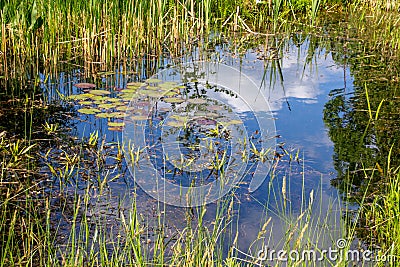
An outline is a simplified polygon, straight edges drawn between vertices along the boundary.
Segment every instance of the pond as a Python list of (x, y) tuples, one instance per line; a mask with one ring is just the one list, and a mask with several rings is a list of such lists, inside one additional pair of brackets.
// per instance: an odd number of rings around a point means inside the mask
[[(337, 191), (330, 183), (336, 174), (333, 158), (334, 148), (324, 121), (324, 112), (333, 92), (344, 89), (347, 95), (353, 93), (351, 72), (348, 65), (337, 63), (330, 51), (310, 46), (310, 40), (306, 38), (302, 44), (295, 44), (292, 39), (285, 42), (281, 50), (268, 60), (261, 58), (268, 52), (259, 47), (249, 49), (239, 58), (226, 46), (217, 46), (207, 57), (194, 52), (191, 57), (174, 61), (167, 58), (135, 64), (101, 72), (87, 79), (79, 69), (61, 73), (49, 78), (43, 72), (41, 87), (46, 94), (48, 102), (61, 102), (72, 111), (68, 114), (70, 129), (68, 133), (74, 140), (90, 140), (97, 149), (85, 153), (81, 145), (80, 154), (84, 163), (63, 178), (67, 183), (52, 190), (91, 195), (90, 206), (84, 212), (89, 222), (106, 216), (109, 229), (118, 228), (121, 214), (129, 211), (134, 203), (143, 220), (149, 225), (158, 219), (161, 206), (166, 238), (176, 235), (176, 230), (185, 227), (188, 214), (198, 213), (198, 204), (208, 204), (204, 219), (214, 225), (218, 207), (216, 200), (235, 192), (233, 204), (234, 218), (223, 249), (228, 251), (233, 245), (237, 251), (255, 254), (259, 248), (266, 244), (271, 248), (282, 249), (288, 234), (285, 229), (310, 209), (309, 238), (324, 246), (330, 246), (344, 234), (340, 224), (340, 203)], [(71, 147), (49, 151), (47, 165), (62, 167)], [(61, 241), (69, 234), (71, 225), (61, 224)], [(270, 217), (269, 232), (260, 238), (260, 230)], [(157, 226), (149, 227), (147, 242), (152, 243)], [(91, 154), (101, 154), (101, 160)], [(223, 183), (222, 176), (229, 182)], [(243, 154), (249, 158), (245, 162)]]

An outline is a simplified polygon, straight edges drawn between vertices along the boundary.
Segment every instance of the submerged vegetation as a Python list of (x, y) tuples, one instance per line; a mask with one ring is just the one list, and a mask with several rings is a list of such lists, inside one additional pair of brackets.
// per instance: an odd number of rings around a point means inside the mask
[[(335, 231), (350, 244), (354, 238), (361, 240), (361, 247), (371, 249), (378, 254), (391, 255), (386, 262), (377, 262), (377, 266), (396, 266), (400, 256), (400, 239), (399, 207), (400, 195), (399, 148), (400, 2), (393, 0), (315, 0), (219, 1), (121, 0), (92, 1), (0, 0), (0, 173), (0, 266), (246, 266), (260, 266), (254, 258), (244, 262), (233, 247), (238, 243), (238, 220), (242, 195), (235, 192), (213, 204), (192, 209), (167, 208), (163, 203), (143, 201), (138, 188), (131, 195), (114, 196), (109, 188), (111, 183), (117, 184), (126, 171), (123, 164), (124, 154), (135, 153), (125, 150), (121, 140), (110, 140), (94, 131), (81, 139), (74, 137), (72, 117), (82, 114), (108, 120), (108, 128), (118, 132), (125, 126), (121, 118), (125, 117), (126, 104), (137, 92), (137, 88), (146, 86), (145, 94), (150, 97), (155, 89), (144, 82), (159, 68), (158, 59), (170, 58), (173, 63), (189, 58), (208, 58), (217, 46), (226, 47), (234, 57), (240, 57), (249, 49), (256, 49), (267, 66), (273, 68), (277, 80), (283, 79), (280, 61), (288, 40), (296, 45), (308, 41), (308, 62), (312, 62), (315, 53), (330, 51), (337, 63), (349, 68), (354, 79), (354, 93), (345, 87), (332, 91), (324, 111), (324, 120), (334, 147), (334, 164), (338, 176), (331, 181), (351, 207), (338, 212), (346, 224), (343, 231), (330, 226), (330, 217), (321, 213), (316, 221), (311, 215), (318, 207), (318, 194), (304, 190), (298, 214), (293, 216), (289, 211), (292, 203), (285, 176), (278, 188), (270, 181), (268, 191), (278, 203), (272, 210), (267, 205), (252, 252), (263, 245), (273, 233), (271, 214), (279, 215), (284, 234), (280, 244), (286, 249), (318, 249), (337, 240), (322, 240), (322, 232)], [(81, 83), (74, 83), (80, 94), (63, 95), (58, 91), (50, 93), (46, 85), (56, 73), (71, 72), (77, 69), (82, 78)], [(132, 77), (130, 85), (125, 88), (98, 86), (107, 71), (123, 65), (123, 72)], [(294, 154), (283, 154), (277, 153), (275, 168), (282, 162), (303, 162)], [(324, 263), (328, 266), (348, 266), (348, 261)], [(184, 102), (181, 98), (171, 95), (164, 102)], [(292, 261), (288, 266), (309, 265), (301, 261)], [(185, 124), (177, 118), (171, 126), (180, 127)], [(145, 120), (140, 111), (131, 120)], [(321, 262), (313, 262), (314, 266), (321, 266)], [(178, 228), (173, 220), (181, 222)], [(118, 97), (108, 97), (112, 93)]]

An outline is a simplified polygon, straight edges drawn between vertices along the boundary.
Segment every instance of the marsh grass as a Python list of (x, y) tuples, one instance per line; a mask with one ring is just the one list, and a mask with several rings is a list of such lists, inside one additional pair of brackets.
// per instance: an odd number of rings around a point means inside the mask
[[(0, 219), (2, 223), (0, 229), (2, 244), (0, 266), (20, 266), (24, 265), (45, 266), (149, 266), (243, 266), (243, 256), (231, 248), (236, 245), (239, 237), (236, 226), (239, 221), (240, 212), (238, 196), (233, 192), (212, 205), (198, 207), (191, 209), (175, 209), (154, 201), (144, 202), (139, 193), (134, 190), (114, 200), (108, 187), (112, 180), (98, 181), (98, 174), (94, 173), (79, 182), (78, 172), (86, 167), (85, 162), (100, 162), (104, 156), (112, 157), (104, 147), (108, 145), (100, 140), (94, 141), (96, 134), (92, 134), (89, 138), (77, 141), (76, 147), (70, 146), (70, 151), (61, 152), (62, 157), (55, 157), (50, 160), (53, 169), (48, 169), (52, 176), (51, 180), (58, 181), (64, 185), (39, 188), (41, 198), (35, 198), (31, 191), (26, 190), (26, 196), (22, 203), (20, 197), (17, 202), (11, 194), (2, 194)], [(270, 216), (279, 217), (281, 221), (279, 225), (286, 234), (279, 243), (285, 249), (301, 249), (325, 245), (324, 231), (332, 230), (328, 225), (328, 216), (322, 213), (314, 218), (312, 215), (319, 204), (314, 204), (316, 193), (308, 194), (303, 187), (301, 210), (297, 213), (291, 208), (290, 172), (287, 172), (288, 178), (274, 185), (281, 177), (274, 177), (269, 184), (269, 193), (276, 203), (275, 209), (266, 209), (260, 224), (260, 229), (252, 249), (253, 253), (262, 244), (268, 244), (268, 238), (273, 232)], [(172, 225), (170, 216), (179, 212), (183, 215)], [(80, 150), (79, 155), (87, 155), (74, 159), (67, 155), (75, 153)], [(296, 266), (301, 262), (290, 262), (288, 266)], [(75, 170), (71, 175), (65, 176), (71, 169)], [(252, 264), (256, 264), (255, 259), (250, 259)], [(319, 224), (327, 225), (319, 228)], [(50, 151), (47, 156), (52, 156)]]
[(0, 48), (2, 60), (2, 72), (6, 78), (14, 75), (12, 69), (22, 63), (45, 68), (57, 69), (59, 63), (83, 60), (86, 68), (105, 63), (109, 65), (129, 59), (133, 60), (145, 56), (157, 57), (164, 53), (174, 56), (181, 55), (190, 50), (193, 45), (203, 42), (211, 32), (221, 32), (228, 34), (232, 31), (254, 32), (261, 31), (268, 34), (282, 31), (285, 25), (297, 20), (296, 13), (300, 18), (302, 12), (314, 22), (322, 0), (305, 1), (301, 0), (292, 1), (276, 0), (259, 4), (245, 0), (237, 2), (227, 1), (199, 1), (189, 0), (177, 2), (166, 0), (158, 0), (138, 1), (134, 0), (120, 1), (109, 0), (105, 1), (94, 0), (89, 2), (69, 1), (24, 0), (22, 1), (1, 1), (1, 31)]

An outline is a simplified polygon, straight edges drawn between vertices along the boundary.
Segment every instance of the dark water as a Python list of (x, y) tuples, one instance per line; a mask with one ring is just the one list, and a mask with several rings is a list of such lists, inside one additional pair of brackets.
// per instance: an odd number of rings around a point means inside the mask
[[(237, 215), (232, 228), (239, 236), (237, 246), (244, 251), (256, 251), (256, 246), (266, 243), (275, 248), (282, 248), (290, 218), (294, 220), (307, 208), (312, 193), (314, 200), (314, 206), (309, 230), (310, 238), (328, 246), (342, 234), (339, 222), (339, 203), (337, 191), (331, 184), (331, 179), (336, 178), (337, 174), (333, 160), (334, 152), (334, 144), (330, 139), (327, 128), (323, 120), (325, 105), (332, 97), (329, 93), (339, 89), (351, 94), (353, 81), (349, 67), (338, 63), (332, 57), (332, 53), (323, 49), (317, 49), (310, 61), (309, 50), (309, 42), (305, 41), (300, 47), (288, 42), (278, 60), (259, 60), (260, 50), (256, 49), (247, 51), (242, 58), (236, 58), (224, 48), (218, 48), (212, 57), (250, 77), (265, 97), (270, 106), (264, 112), (273, 115), (276, 129), (276, 150), (278, 159), (274, 176), (269, 176), (255, 192), (248, 193), (248, 181), (237, 190), (237, 196), (234, 207)], [(103, 190), (98, 189), (92, 196), (106, 195), (93, 204), (93, 209), (89, 211), (91, 217), (107, 214), (110, 219), (110, 225), (117, 221), (119, 210), (130, 210), (133, 192), (137, 193), (138, 210), (151, 220), (157, 207), (157, 202), (135, 185), (125, 162), (121, 163), (115, 159), (118, 155), (118, 145), (124, 141), (123, 132), (110, 130), (107, 121), (124, 121), (120, 119), (97, 118), (93, 115), (85, 115), (76, 112), (70, 117), (71, 129), (70, 134), (78, 139), (89, 138), (91, 133), (98, 131), (99, 140), (107, 144), (105, 150), (104, 169), (100, 170), (99, 163), (94, 162), (83, 172), (89, 177), (99, 177), (90, 182), (98, 186), (105, 177), (109, 181)], [(80, 70), (62, 74), (43, 83), (41, 88), (48, 94), (48, 101), (59, 101), (59, 97), (85, 93), (74, 85), (81, 82), (94, 82), (98, 89), (108, 90), (113, 93), (109, 97), (118, 97), (121, 89), (127, 88), (127, 83), (136, 81), (140, 82), (174, 63), (166, 59), (161, 61), (152, 63), (146, 62), (133, 67), (128, 74), (123, 66), (108, 73), (85, 79)], [(172, 234), (175, 226), (179, 228), (185, 225), (186, 209), (166, 205), (166, 223)], [(88, 180), (78, 176), (70, 185), (68, 190), (84, 193)], [(259, 130), (252, 120), (253, 113), (236, 115), (244, 121), (249, 132), (253, 133)], [(259, 219), (265, 220), (271, 217), (270, 231), (253, 245), (262, 226)], [(212, 221), (215, 214), (215, 204), (209, 204), (206, 220)], [(72, 105), (72, 109), (82, 108), (77, 103), (65, 100), (65, 105)], [(172, 177), (168, 179), (189, 183), (185, 177)], [(224, 145), (223, 140), (219, 140), (222, 144), (219, 149), (230, 151), (234, 148)], [(238, 113), (237, 104), (232, 103), (233, 113)], [(186, 139), (185, 143), (193, 143), (181, 132), (180, 137)], [(155, 154), (162, 153), (162, 148), (155, 146)], [(286, 193), (282, 193), (282, 183), (286, 183)], [(235, 235), (226, 240), (227, 248)], [(190, 60), (197, 59), (199, 54), (195, 53)], [(160, 136), (161, 132), (152, 132), (153, 136)], [(161, 162), (156, 159), (152, 163), (156, 165)], [(223, 105), (230, 105), (227, 100)], [(215, 125), (210, 121), (210, 127)], [(212, 177), (209, 182), (216, 180)], [(91, 165), (95, 170), (90, 170)], [(203, 119), (202, 123), (207, 124)]]

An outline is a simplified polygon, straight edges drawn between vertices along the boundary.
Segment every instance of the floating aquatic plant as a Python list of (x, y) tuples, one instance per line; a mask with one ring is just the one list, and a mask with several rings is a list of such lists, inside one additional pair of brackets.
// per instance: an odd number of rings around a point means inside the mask
[(186, 101), (192, 104), (204, 104), (208, 102), (204, 99), (202, 98), (193, 98), (189, 99)]
[(91, 83), (78, 83), (73, 85), (76, 87), (82, 89), (91, 89), (96, 87), (96, 85)]
[(125, 125), (125, 123), (123, 122), (113, 122), (109, 121), (108, 124), (109, 127), (124, 127)]
[(162, 82), (160, 79), (150, 78), (145, 81), (150, 84), (151, 83), (152, 84)]
[(99, 96), (106, 95), (112, 94), (111, 93), (110, 91), (97, 89), (95, 90), (89, 90), (89, 93), (95, 95)]
[(90, 115), (97, 114), (95, 113), (102, 112), (98, 109), (94, 108), (82, 108), (78, 110), (77, 111), (83, 114)]
[(171, 97), (169, 98), (164, 98), (163, 101), (167, 103), (179, 103), (177, 104), (185, 102), (185, 100), (181, 98), (175, 97)]

